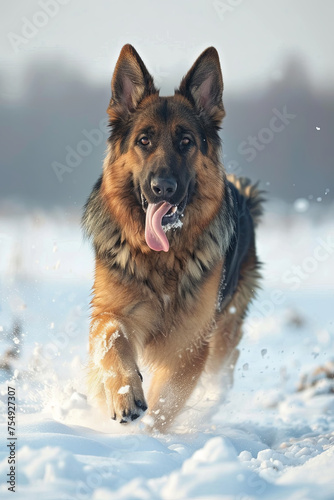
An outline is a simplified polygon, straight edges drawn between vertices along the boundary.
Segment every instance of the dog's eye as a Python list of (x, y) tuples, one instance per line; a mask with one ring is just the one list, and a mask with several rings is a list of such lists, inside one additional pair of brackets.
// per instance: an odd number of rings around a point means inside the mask
[(180, 146), (185, 147), (185, 146), (189, 146), (191, 143), (191, 139), (188, 137), (186, 136), (182, 138), (180, 142)]
[(139, 142), (140, 145), (144, 146), (148, 146), (150, 143), (150, 141), (147, 136), (144, 136), (140, 138), (138, 142)]

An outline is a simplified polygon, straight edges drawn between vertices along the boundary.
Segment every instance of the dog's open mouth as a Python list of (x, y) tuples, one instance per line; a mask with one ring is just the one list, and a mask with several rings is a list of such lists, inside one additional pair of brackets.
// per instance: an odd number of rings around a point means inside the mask
[(179, 227), (182, 225), (180, 219), (183, 215), (184, 210), (187, 202), (187, 196), (177, 205), (173, 205), (166, 201), (162, 201), (158, 203), (148, 203), (148, 202), (142, 193), (141, 195), (142, 207), (146, 213), (145, 230), (145, 236), (146, 242), (151, 249), (157, 251), (163, 251), (167, 252), (169, 249), (169, 243), (165, 233), (169, 229)]

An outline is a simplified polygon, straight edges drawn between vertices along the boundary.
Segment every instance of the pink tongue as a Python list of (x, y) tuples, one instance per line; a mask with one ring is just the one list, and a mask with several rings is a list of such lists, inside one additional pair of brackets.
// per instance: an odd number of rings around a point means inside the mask
[(162, 251), (168, 252), (169, 248), (169, 243), (165, 234), (162, 227), (162, 218), (168, 211), (172, 206), (172, 205), (167, 202), (162, 202), (157, 204), (153, 204), (149, 203), (147, 209), (146, 215), (145, 232), (145, 237), (147, 245), (153, 250), (158, 251), (164, 250)]

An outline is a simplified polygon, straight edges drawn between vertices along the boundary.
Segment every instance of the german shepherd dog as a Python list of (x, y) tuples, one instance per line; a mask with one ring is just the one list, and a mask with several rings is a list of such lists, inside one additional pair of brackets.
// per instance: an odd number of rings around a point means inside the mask
[[(223, 80), (217, 51), (212, 46), (201, 54), (184, 78), (173, 96), (161, 97), (144, 63), (131, 45), (125, 45), (120, 54), (112, 79), (112, 95), (108, 109), (111, 131), (103, 171), (86, 204), (83, 217), (83, 229), (93, 241), (96, 258), (89, 346), (89, 391), (103, 406), (108, 416), (123, 423), (136, 419), (148, 409), (153, 427), (161, 431), (167, 429), (189, 397), (204, 369), (213, 371), (224, 365), (235, 365), (238, 353), (236, 347), (241, 337), (242, 322), (259, 280), (259, 265), (255, 251), (254, 228), (261, 213), (261, 192), (247, 179), (227, 176), (219, 159), (220, 151), (219, 126), (225, 114), (222, 98)], [(149, 366), (153, 374), (147, 400), (144, 395), (139, 363)]]

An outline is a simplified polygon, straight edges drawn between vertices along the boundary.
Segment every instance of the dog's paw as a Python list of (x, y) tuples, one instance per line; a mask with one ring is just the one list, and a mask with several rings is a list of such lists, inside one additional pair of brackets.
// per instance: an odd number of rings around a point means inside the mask
[(142, 387), (142, 379), (140, 374), (135, 373), (133, 376), (123, 377), (109, 377), (104, 383), (105, 390), (109, 413), (111, 418), (120, 422), (121, 423), (126, 423), (137, 419), (147, 410), (147, 406)]

